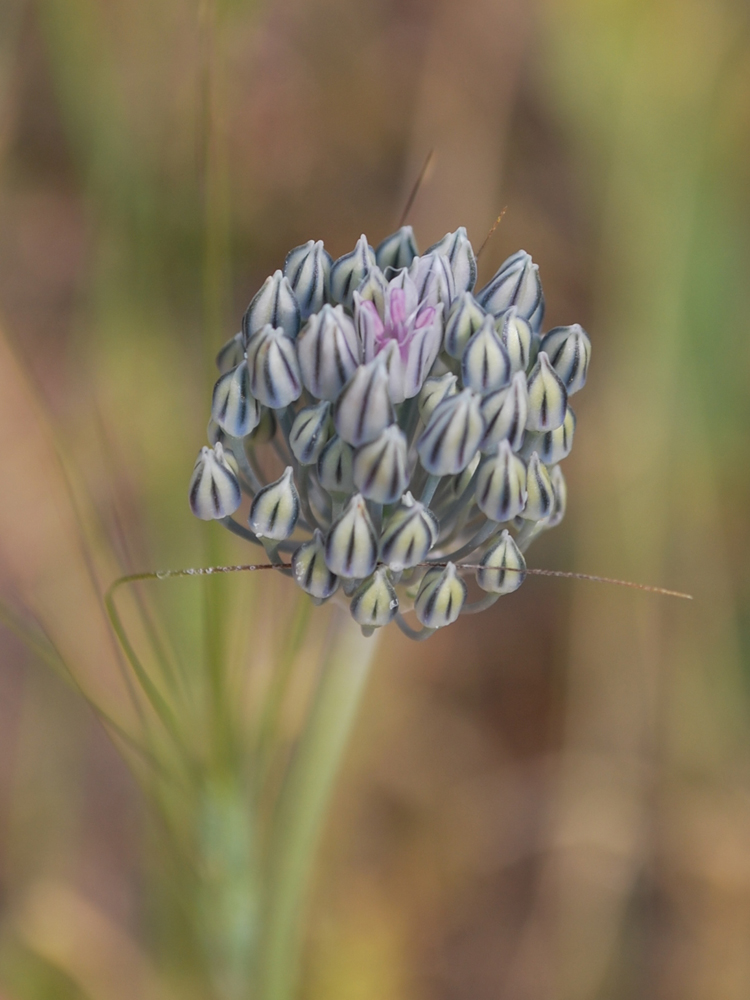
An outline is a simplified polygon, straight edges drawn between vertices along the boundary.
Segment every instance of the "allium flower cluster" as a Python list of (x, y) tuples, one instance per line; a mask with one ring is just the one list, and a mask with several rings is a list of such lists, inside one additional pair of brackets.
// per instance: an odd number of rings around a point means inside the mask
[[(283, 567), (318, 604), (342, 593), (366, 634), (395, 620), (408, 635), (419, 639), (519, 588), (525, 577), (524, 551), (536, 535), (562, 521), (567, 491), (559, 464), (571, 450), (576, 424), (568, 398), (585, 384), (591, 347), (581, 326), (559, 327), (541, 335), (544, 300), (537, 266), (523, 250), (508, 258), (487, 285), (475, 293), (476, 257), (463, 226), (419, 256), (412, 228), (406, 225), (373, 249), (363, 234), (353, 251), (334, 262), (319, 240), (296, 248), (257, 292), (243, 318), (241, 331), (220, 351), (208, 435), (211, 446), (200, 450), (189, 489), (190, 506), (198, 518), (222, 520), (231, 531), (265, 547), (271, 561)], [(461, 561), (468, 557), (483, 598), (470, 604)], [(247, 527), (234, 517), (245, 494), (250, 499)], [(413, 609), (421, 628), (412, 628), (402, 616)]]

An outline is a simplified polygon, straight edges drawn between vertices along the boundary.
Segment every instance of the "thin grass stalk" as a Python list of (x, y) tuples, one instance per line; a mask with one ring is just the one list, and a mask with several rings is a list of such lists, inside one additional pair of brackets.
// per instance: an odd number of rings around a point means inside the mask
[(324, 666), (305, 727), (282, 790), (273, 821), (266, 889), (263, 908), (263, 942), (259, 956), (257, 1000), (291, 1000), (297, 986), (303, 937), (303, 911), (314, 859), (327, 809), (378, 644), (376, 637), (365, 639), (354, 622), (337, 612)]

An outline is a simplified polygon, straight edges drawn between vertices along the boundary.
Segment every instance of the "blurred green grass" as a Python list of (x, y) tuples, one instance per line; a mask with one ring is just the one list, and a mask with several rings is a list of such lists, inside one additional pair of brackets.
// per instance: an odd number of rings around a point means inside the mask
[[(726, 0), (474, 0), (466, 4), (324, 0), (222, 5), (217, 11), (214, 90), (205, 95), (207, 5), (90, 0), (5, 0), (0, 61), (0, 317), (5, 334), (25, 361), (111, 537), (120, 519), (136, 569), (241, 559), (244, 551), (190, 518), (185, 496), (190, 467), (203, 438), (209, 352), (233, 332), (251, 293), (296, 242), (319, 237), (338, 255), (364, 230), (375, 241), (392, 228), (425, 151), (436, 146), (436, 170), (413, 209), (421, 246), (465, 221), (476, 244), (504, 204), (509, 211), (481, 261), (485, 275), (521, 245), (540, 262), (551, 324), (581, 319), (595, 343), (590, 385), (580, 405), (576, 448), (569, 462), (570, 514), (534, 551), (534, 564), (618, 575), (693, 591), (696, 601), (684, 607), (641, 594), (533, 580), (494, 610), (417, 648), (392, 635), (372, 686), (328, 834), (313, 915), (304, 996), (364, 1000), (376, 997), (745, 998), (750, 988), (750, 791), (748, 739), (749, 560), (748, 383), (750, 42), (746, 7)], [(92, 742), (80, 709), (8, 639), (4, 661), (2, 796), (7, 848), (0, 863), (4, 905), (0, 982), (12, 1000), (83, 995), (73, 944), (69, 966), (42, 947), (18, 915), (43, 874), (71, 885), (137, 941), (148, 942), (140, 885), (144, 861), (94, 821), (114, 780), (123, 816), (138, 808), (113, 754), (91, 778)], [(252, 579), (220, 583), (238, 671), (251, 640), (273, 647), (288, 594), (280, 580), (264, 595)], [(9, 541), (23, 526), (24, 505), (1, 504), (3, 589), (58, 600), (68, 555), (39, 530), (34, 579), (21, 585)], [(196, 669), (202, 640), (201, 590), (176, 582), (151, 594), (183, 659)], [(207, 152), (204, 135), (208, 100), (214, 125)], [(261, 640), (245, 623), (272, 620)], [(206, 241), (211, 291), (204, 306)]]

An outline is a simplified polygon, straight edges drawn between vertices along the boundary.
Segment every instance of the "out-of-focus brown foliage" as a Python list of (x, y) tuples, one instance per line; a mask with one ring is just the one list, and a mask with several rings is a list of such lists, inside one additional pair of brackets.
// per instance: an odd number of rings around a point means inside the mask
[[(481, 257), (480, 281), (521, 245), (540, 263), (551, 325), (581, 320), (594, 342), (589, 388), (580, 398), (576, 447), (566, 466), (571, 505), (564, 524), (532, 550), (532, 564), (624, 576), (695, 592), (693, 604), (580, 583), (530, 579), (519, 592), (418, 647), (396, 634), (387, 637), (329, 825), (312, 910), (304, 995), (309, 1000), (590, 1000), (631, 997), (744, 1000), (750, 990), (750, 757), (746, 662), (748, 643), (748, 340), (750, 36), (745, 8), (728, 0), (405, 0), (280, 0), (259, 5), (111, 0), (7, 0), (0, 12), (0, 312), (6, 342), (0, 357), (0, 437), (4, 467), (0, 520), (2, 590), (46, 615), (46, 625), (104, 689), (118, 680), (115, 656), (88, 582), (51, 439), (64, 441), (103, 524), (100, 573), (114, 572), (115, 560), (141, 568), (202, 562), (204, 527), (192, 524), (184, 495), (194, 454), (203, 440), (207, 374), (201, 334), (201, 264), (205, 203), (214, 199), (217, 338), (233, 333), (250, 295), (291, 246), (313, 237), (343, 254), (364, 230), (374, 243), (392, 229), (428, 149), (436, 149), (433, 174), (418, 195), (411, 216), (421, 247), (463, 223), (477, 246), (503, 206), (507, 214)], [(132, 941), (141, 938), (138, 844), (121, 832), (137, 824), (137, 796), (93, 719), (3, 631), (0, 713), (0, 810), (3, 941), (20, 940), (30, 957), (23, 968), (0, 961), (0, 981), (11, 997), (64, 996), (71, 977), (100, 997), (149, 996), (151, 970)], [(147, 985), (124, 995), (77, 966), (78, 936), (95, 934)], [(190, 613), (164, 597), (166, 611), (192, 641)], [(45, 986), (34, 954), (69, 977)], [(50, 926), (51, 913), (73, 928), (61, 945)], [(44, 399), (51, 421), (40, 418), (35, 393)]]

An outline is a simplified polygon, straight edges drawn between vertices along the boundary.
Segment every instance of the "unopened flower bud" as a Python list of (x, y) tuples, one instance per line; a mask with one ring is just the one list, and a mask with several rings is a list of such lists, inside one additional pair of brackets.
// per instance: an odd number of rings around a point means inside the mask
[(413, 231), (412, 226), (402, 226), (398, 231), (387, 237), (380, 243), (376, 250), (376, 259), (379, 267), (384, 273), (388, 267), (397, 270), (409, 267), (417, 254), (418, 250)]
[(523, 555), (506, 528), (497, 541), (481, 559), (480, 567), (476, 572), (476, 579), (480, 588), (487, 592), (503, 595), (510, 594), (519, 588), (524, 581), (526, 574), (526, 563)]
[(302, 380), (306, 388), (319, 399), (335, 400), (346, 382), (356, 370), (361, 358), (361, 348), (354, 325), (341, 306), (324, 305), (320, 312), (312, 316), (300, 335), (296, 344)]
[(452, 305), (446, 321), (444, 341), (445, 350), (451, 357), (460, 358), (471, 337), (479, 330), (483, 323), (486, 315), (485, 311), (480, 307), (470, 292), (464, 291), (459, 294)]
[(439, 253), (429, 253), (419, 257), (415, 257), (409, 269), (409, 274), (415, 285), (419, 302), (435, 306), (442, 302), (447, 310), (455, 297), (455, 284), (452, 270), (448, 258)]
[(364, 579), (374, 571), (377, 563), (377, 537), (363, 497), (357, 493), (352, 496), (337, 519), (333, 522), (326, 540), (326, 563), (331, 571), (341, 577), (349, 579)]
[(496, 332), (493, 316), (487, 316), (480, 329), (469, 341), (462, 355), (461, 366), (463, 385), (483, 395), (503, 388), (510, 383), (512, 372), (508, 352)]
[(302, 544), (293, 554), (291, 562), (292, 574), (299, 587), (306, 593), (318, 600), (323, 601), (331, 597), (338, 587), (339, 581), (338, 577), (330, 571), (325, 561), (325, 547), (322, 533), (316, 529), (311, 540)]
[(334, 435), (324, 447), (318, 459), (317, 466), (318, 478), (322, 487), (330, 493), (339, 493), (350, 494), (354, 488), (353, 471), (353, 461), (354, 451), (352, 447), (341, 439), (338, 435)]
[(367, 579), (360, 585), (353, 595), (350, 607), (351, 614), (355, 621), (368, 631), (388, 625), (395, 618), (399, 605), (398, 598), (385, 567), (380, 567)]
[(532, 451), (536, 450), (543, 463), (550, 466), (563, 460), (570, 452), (572, 448), (576, 421), (575, 414), (568, 405), (563, 424), (553, 430), (538, 434), (529, 434), (524, 444), (524, 455), (530, 455)]
[(442, 254), (448, 259), (453, 275), (456, 292), (470, 291), (475, 286), (477, 275), (477, 267), (476, 258), (471, 244), (467, 236), (466, 228), (461, 226), (455, 232), (446, 234), (440, 241), (428, 249), (427, 254), (434, 252)]
[(222, 444), (218, 441), (213, 448), (203, 447), (195, 464), (189, 487), (189, 502), (193, 514), (202, 520), (220, 519), (234, 513), (241, 504), (241, 492), (237, 477), (225, 457)]
[(484, 432), (484, 421), (481, 415), (479, 397), (469, 389), (464, 389), (461, 393), (445, 398), (434, 410), (427, 426), (418, 441), (417, 448), (422, 466), (433, 476), (456, 475), (466, 468), (476, 452)]
[(343, 305), (350, 310), (353, 306), (353, 295), (371, 268), (377, 265), (374, 251), (363, 234), (358, 241), (354, 250), (336, 260), (332, 266), (330, 276), (330, 292), (332, 300)]
[(274, 328), (268, 325), (254, 334), (247, 346), (247, 364), (250, 375), (250, 389), (254, 397), (264, 405), (276, 409), (283, 408), (300, 397), (302, 390), (301, 376), (294, 343), (281, 328)]
[(289, 435), (289, 444), (294, 455), (302, 466), (316, 463), (330, 435), (331, 429), (330, 413), (331, 405), (329, 401), (324, 401), (314, 406), (303, 408), (297, 415), (292, 425)]
[(235, 437), (243, 437), (250, 433), (259, 423), (261, 415), (261, 407), (250, 391), (250, 377), (246, 361), (243, 359), (237, 367), (221, 376), (214, 386), (212, 402), (212, 416), (219, 426), (228, 434)]
[(380, 268), (376, 266), (372, 266), (358, 287), (353, 298), (356, 303), (357, 298), (361, 301), (369, 301), (373, 303), (381, 316), (384, 311), (387, 286), (387, 282)]
[(221, 347), (216, 357), (216, 366), (220, 373), (223, 374), (238, 366), (243, 359), (245, 350), (243, 335), (241, 331)]
[(356, 447), (374, 440), (395, 418), (393, 407), (389, 394), (389, 376), (383, 358), (378, 356), (372, 362), (358, 367), (345, 386), (337, 401), (334, 419), (337, 431), (341, 438)]
[(456, 621), (466, 600), (467, 594), (466, 585), (458, 574), (454, 564), (450, 561), (445, 568), (435, 568), (428, 570), (423, 579), (415, 601), (414, 609), (418, 619), (423, 626), (434, 629), (446, 626)]
[(544, 299), (540, 280), (538, 274), (538, 267), (527, 252), (520, 250), (505, 261), (492, 279), (476, 296), (479, 303), (484, 309), (497, 315), (505, 311), (512, 306), (516, 306), (519, 315), (528, 320), (534, 333), (539, 331), (544, 313)]
[(585, 385), (591, 352), (591, 344), (588, 336), (579, 324), (565, 327), (558, 327), (548, 332), (542, 340), (541, 349), (549, 356), (550, 362), (565, 386), (569, 396), (578, 391)]
[(530, 363), (532, 344), (534, 335), (528, 321), (519, 315), (516, 307), (512, 306), (498, 319), (497, 328), (503, 343), (507, 350), (513, 372), (526, 371)]
[(483, 398), (481, 404), (481, 412), (486, 425), (480, 448), (486, 454), (492, 454), (501, 440), (507, 440), (513, 451), (518, 451), (523, 444), (528, 412), (528, 395), (525, 373), (520, 371), (515, 374), (509, 387), (490, 394)]
[(288, 279), (300, 309), (300, 317), (303, 322), (312, 314), (316, 313), (321, 309), (327, 298), (332, 259), (325, 249), (323, 242), (311, 240), (294, 249), (287, 255), (284, 268), (284, 274)]
[(278, 269), (272, 276), (268, 277), (251, 302), (243, 317), (242, 328), (245, 345), (247, 345), (251, 337), (268, 325), (274, 328), (281, 328), (289, 338), (296, 338), (300, 325), (300, 309), (288, 279)]
[(539, 521), (548, 517), (553, 510), (554, 498), (554, 492), (546, 466), (541, 462), (537, 453), (533, 452), (529, 460), (526, 477), (527, 495), (527, 502), (521, 514), (524, 519), (534, 521)]
[(546, 353), (540, 352), (534, 367), (528, 377), (528, 388), (529, 406), (526, 426), (533, 431), (548, 431), (561, 426), (565, 417), (567, 406), (567, 393), (564, 385), (552, 366)]
[(445, 398), (457, 394), (457, 376), (449, 372), (444, 375), (427, 379), (420, 392), (418, 400), (419, 413), (425, 425), (428, 423), (436, 407)]
[(294, 483), (292, 466), (288, 466), (280, 478), (259, 491), (252, 501), (249, 518), (249, 524), (257, 536), (277, 540), (284, 540), (292, 534), (299, 516), (299, 497)]
[(406, 493), (401, 503), (393, 512), (385, 524), (380, 544), (380, 559), (396, 572), (413, 567), (424, 561), (438, 537), (439, 525), (433, 513), (421, 503), (415, 501), (410, 492)]
[(547, 527), (550, 528), (557, 526), (563, 519), (565, 514), (567, 503), (567, 488), (563, 473), (559, 465), (555, 465), (549, 472), (550, 480), (552, 485), (554, 496), (553, 508), (546, 522)]
[(407, 457), (408, 446), (404, 432), (394, 423), (388, 427), (373, 441), (362, 446), (355, 452), (353, 469), (354, 483), (364, 497), (378, 503), (389, 504), (396, 502), (404, 493), (408, 484)]
[(502, 440), (498, 446), (497, 454), (488, 460), (480, 467), (477, 478), (475, 496), (478, 507), (489, 519), (499, 522), (510, 521), (523, 510), (527, 500), (526, 485), (526, 468), (522, 460), (513, 453), (507, 440)]

